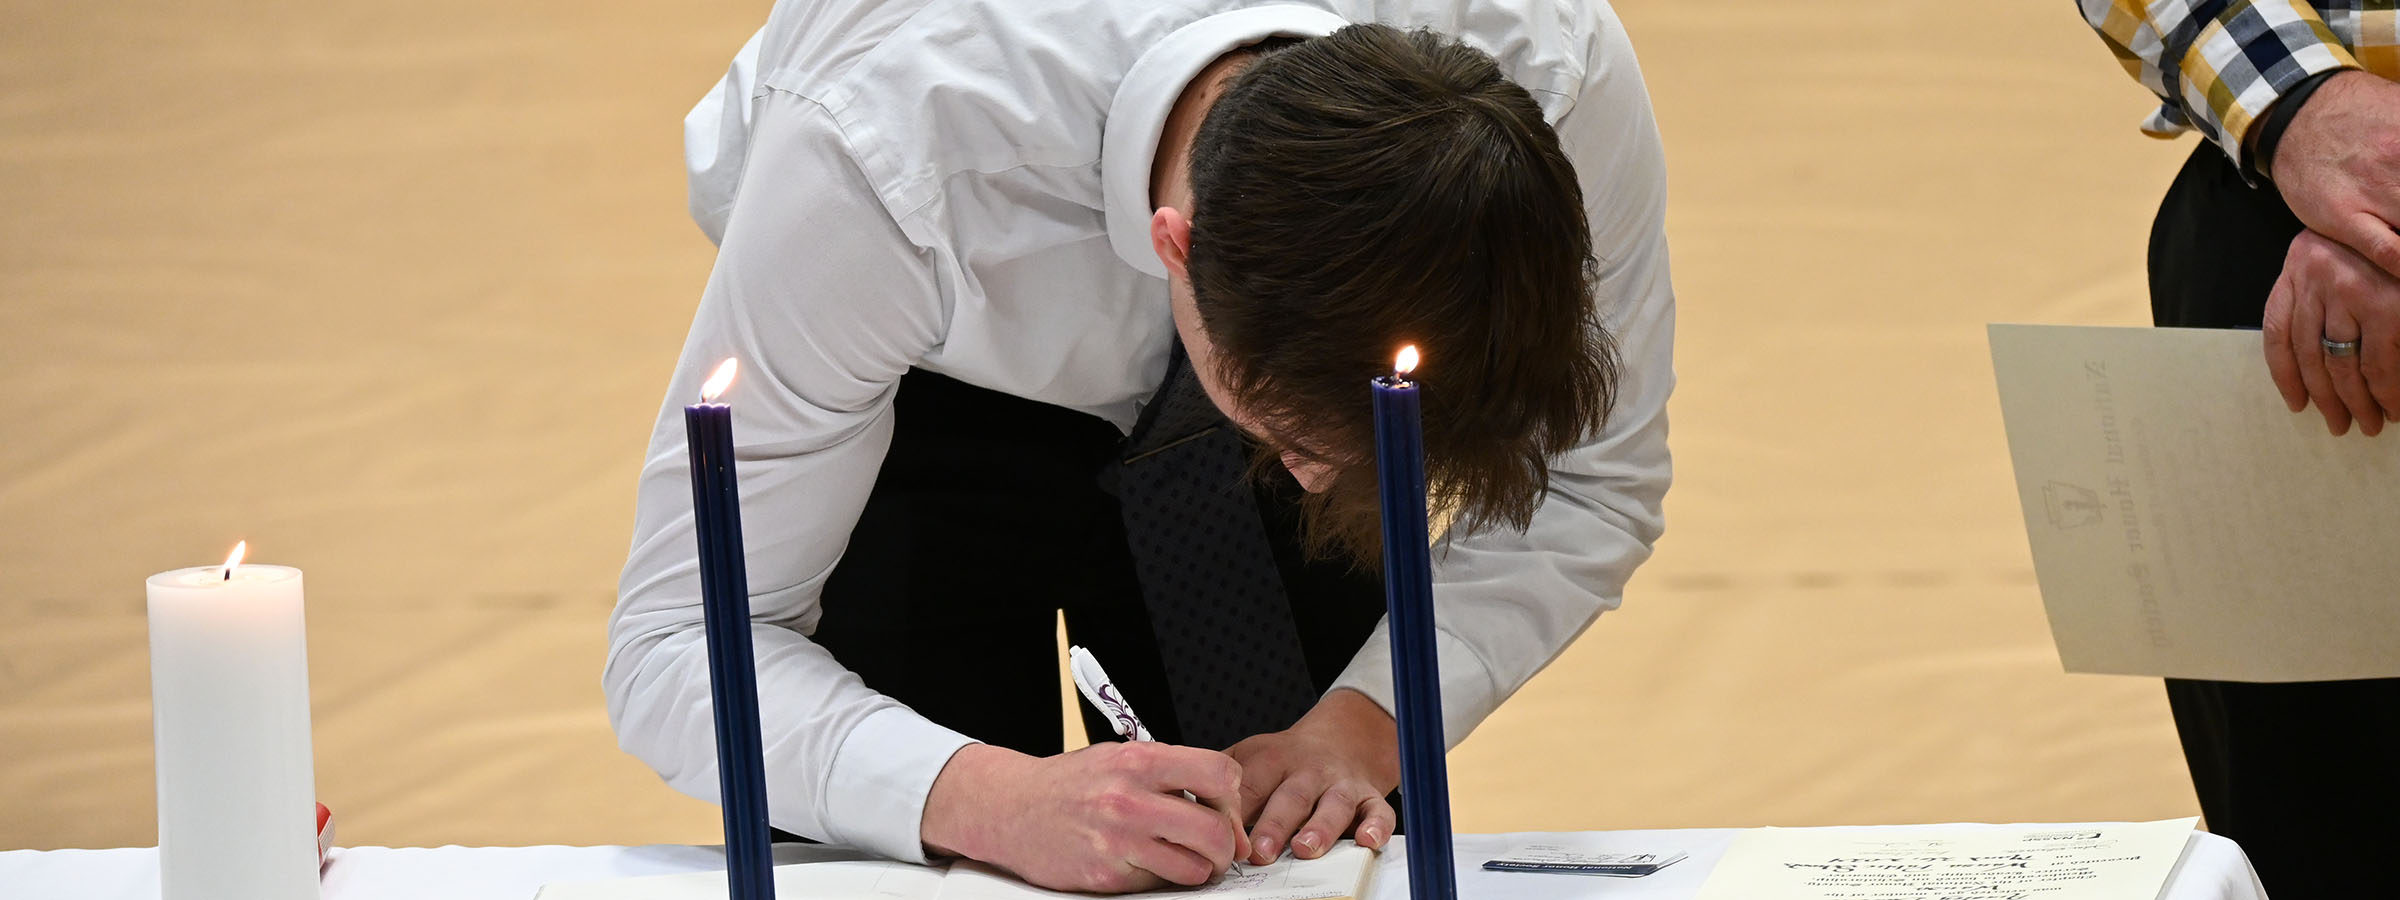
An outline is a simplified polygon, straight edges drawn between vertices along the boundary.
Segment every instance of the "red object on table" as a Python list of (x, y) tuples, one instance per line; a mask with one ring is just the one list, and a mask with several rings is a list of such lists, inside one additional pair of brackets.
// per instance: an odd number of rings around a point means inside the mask
[(331, 823), (331, 814), (329, 808), (319, 801), (316, 805), (316, 829), (320, 866), (324, 865), (326, 854), (331, 848), (334, 837), (334, 830)]

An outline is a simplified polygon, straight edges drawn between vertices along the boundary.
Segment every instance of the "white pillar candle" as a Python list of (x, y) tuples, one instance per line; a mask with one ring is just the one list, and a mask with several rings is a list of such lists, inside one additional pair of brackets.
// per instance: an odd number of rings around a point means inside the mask
[(147, 581), (153, 691), (162, 900), (318, 900), (320, 893), (301, 571), (284, 566), (230, 565), (161, 572)]

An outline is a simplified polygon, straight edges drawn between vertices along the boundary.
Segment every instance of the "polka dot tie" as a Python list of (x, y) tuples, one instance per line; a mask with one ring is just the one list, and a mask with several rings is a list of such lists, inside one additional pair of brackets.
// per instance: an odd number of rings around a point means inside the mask
[(1156, 639), (1183, 743), (1220, 750), (1244, 738), (1290, 727), (1316, 700), (1299, 636), (1247, 472), (1251, 455), (1248, 444), (1205, 395), (1180, 344), (1173, 351), (1165, 382), (1139, 417), (1113, 475), (1132, 556)]

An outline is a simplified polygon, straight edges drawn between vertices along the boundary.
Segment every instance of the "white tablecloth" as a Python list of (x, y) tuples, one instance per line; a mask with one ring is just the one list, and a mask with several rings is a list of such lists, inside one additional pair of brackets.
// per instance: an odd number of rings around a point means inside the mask
[[(1481, 835), (1459, 835), (1455, 841), (1461, 897), (1488, 900), (1678, 900), (1693, 897), (1739, 830), (1708, 829)], [(719, 848), (655, 845), (630, 847), (404, 848), (359, 847), (334, 849), (324, 872), (324, 900), (529, 900), (543, 883), (722, 869), (724, 859)], [(155, 848), (0, 852), (0, 898), (7, 900), (155, 900), (160, 895)], [(1537, 840), (1592, 848), (1631, 851), (1686, 851), (1691, 857), (1651, 876), (1635, 879), (1483, 871), (1480, 863), (1518, 844)], [(2196, 831), (2158, 900), (2266, 900), (2243, 852), (2230, 840)], [(1368, 900), (1406, 900), (1405, 856), (1398, 841), (1382, 857)], [(842, 857), (842, 851), (798, 845), (778, 845), (777, 863)]]

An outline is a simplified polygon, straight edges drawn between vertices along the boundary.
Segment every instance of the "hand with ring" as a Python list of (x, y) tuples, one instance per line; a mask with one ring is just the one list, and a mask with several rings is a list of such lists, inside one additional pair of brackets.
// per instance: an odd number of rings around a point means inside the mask
[(2282, 273), (2271, 291), (2262, 323), (2266, 359), (2271, 375), (2287, 404), (2295, 413), (2314, 403), (2333, 434), (2345, 434), (2354, 422), (2369, 436), (2378, 435), (2387, 421), (2400, 421), (2400, 281), (2344, 245), (2306, 229), (2290, 245)]

